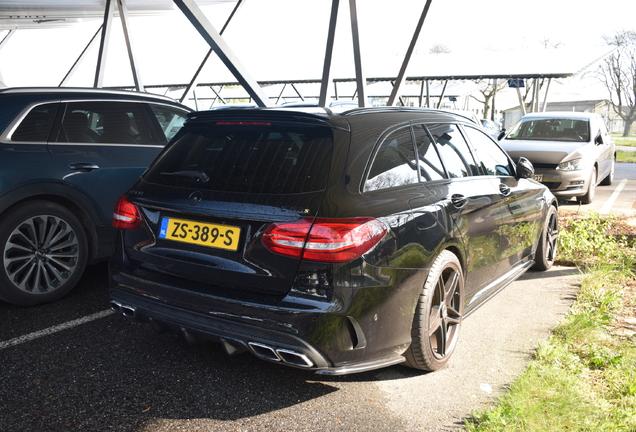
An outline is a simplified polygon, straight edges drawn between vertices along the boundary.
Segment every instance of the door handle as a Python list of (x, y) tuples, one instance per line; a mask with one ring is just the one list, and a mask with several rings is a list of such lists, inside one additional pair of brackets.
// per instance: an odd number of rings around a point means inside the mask
[(500, 193), (504, 196), (508, 196), (511, 192), (511, 188), (506, 185), (502, 183), (499, 184), (499, 189)]
[(101, 168), (97, 165), (92, 163), (72, 163), (68, 165), (71, 170), (73, 170), (83, 172), (90, 172)]
[(451, 197), (451, 202), (455, 208), (463, 208), (467, 203), (467, 199), (464, 195), (458, 194), (453, 194)]

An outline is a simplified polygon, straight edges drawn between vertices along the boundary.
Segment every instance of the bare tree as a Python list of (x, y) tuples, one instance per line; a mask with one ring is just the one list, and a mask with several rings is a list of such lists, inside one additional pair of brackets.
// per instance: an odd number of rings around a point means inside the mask
[(432, 54), (447, 54), (451, 52), (451, 49), (447, 46), (442, 44), (436, 43), (438, 44), (435, 44), (429, 48), (429, 53)]
[[(494, 79), (487, 82), (487, 86), (479, 90), (480, 95), (481, 94), (482, 98), (472, 95), (470, 96), (477, 101), (483, 104), (484, 110), (483, 118), (488, 119), (494, 120), (494, 111), (491, 116), (490, 111), (495, 97), (498, 92), (503, 89), (507, 86), (507, 80), (503, 79), (499, 80)], [(484, 81), (475, 81), (478, 83)]]
[(599, 79), (605, 86), (609, 93), (614, 110), (618, 116), (624, 120), (623, 137), (628, 136), (632, 124), (636, 119), (636, 30), (622, 30), (609, 37), (604, 37), (605, 42), (610, 46), (616, 47), (615, 51), (603, 61), (599, 68)]
[(556, 49), (564, 45), (560, 42), (555, 42), (544, 36), (540, 43), (545, 49)]

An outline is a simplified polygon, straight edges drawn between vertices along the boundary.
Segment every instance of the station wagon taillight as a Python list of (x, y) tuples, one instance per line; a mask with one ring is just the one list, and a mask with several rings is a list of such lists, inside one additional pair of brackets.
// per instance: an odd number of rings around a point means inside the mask
[(300, 221), (288, 223), (273, 223), (267, 228), (262, 237), (262, 242), (268, 250), (278, 254), (312, 261), (336, 263), (350, 261), (359, 257), (374, 247), (384, 236), (387, 230), (383, 224), (372, 218), (318, 218), (312, 223), (312, 218), (307, 218)]
[(138, 207), (127, 199), (126, 196), (121, 196), (116, 204), (113, 215), (113, 227), (121, 229), (136, 229), (141, 224), (142, 220), (140, 211)]

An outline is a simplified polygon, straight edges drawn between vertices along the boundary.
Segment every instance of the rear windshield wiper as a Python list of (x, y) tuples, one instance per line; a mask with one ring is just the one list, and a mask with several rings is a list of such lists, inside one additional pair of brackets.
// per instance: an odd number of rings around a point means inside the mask
[(176, 176), (189, 178), (199, 180), (197, 181), (206, 182), (210, 180), (209, 176), (205, 172), (199, 171), (178, 171), (176, 172), (161, 172), (161, 175), (172, 176)]

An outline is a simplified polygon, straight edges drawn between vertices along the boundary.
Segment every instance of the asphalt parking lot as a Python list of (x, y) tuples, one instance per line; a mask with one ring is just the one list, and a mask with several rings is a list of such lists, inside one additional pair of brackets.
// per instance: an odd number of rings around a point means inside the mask
[(341, 377), (323, 377), (303, 371), (264, 362), (248, 354), (230, 358), (215, 344), (190, 345), (174, 334), (155, 334), (149, 327), (107, 312), (107, 266), (98, 265), (90, 268), (77, 290), (57, 303), (31, 308), (20, 308), (0, 303), (4, 324), (1, 329), (0, 362), (2, 386), (0, 392), (0, 431), (59, 431), (64, 430), (113, 431), (330, 431), (335, 430), (368, 431), (455, 430), (471, 409), (483, 406), (521, 371), (532, 347), (567, 310), (576, 289), (577, 275), (570, 269), (556, 269), (539, 285), (534, 278), (547, 275), (529, 272), (466, 320), (456, 356), (446, 369), (429, 374), (398, 366), (371, 372)]
[[(447, 367), (435, 373), (424, 373), (399, 366), (343, 377), (326, 377), (261, 361), (247, 354), (229, 358), (219, 346), (212, 344), (190, 345), (174, 334), (156, 334), (147, 326), (110, 313), (108, 309), (107, 265), (100, 264), (89, 268), (78, 286), (70, 295), (55, 303), (31, 308), (21, 308), (0, 302), (0, 431), (264, 431), (449, 431), (461, 429), (462, 421), (470, 412), (492, 401), (524, 368), (538, 342), (547, 337), (549, 330), (568, 311), (578, 287), (579, 277), (575, 269), (557, 267), (547, 273), (529, 272), (465, 320), (457, 352)], [(636, 179), (632, 167), (621, 166), (614, 186), (597, 188), (598, 200), (590, 208), (599, 210), (613, 198), (612, 210), (634, 212)], [(574, 203), (563, 207), (576, 211)]]

